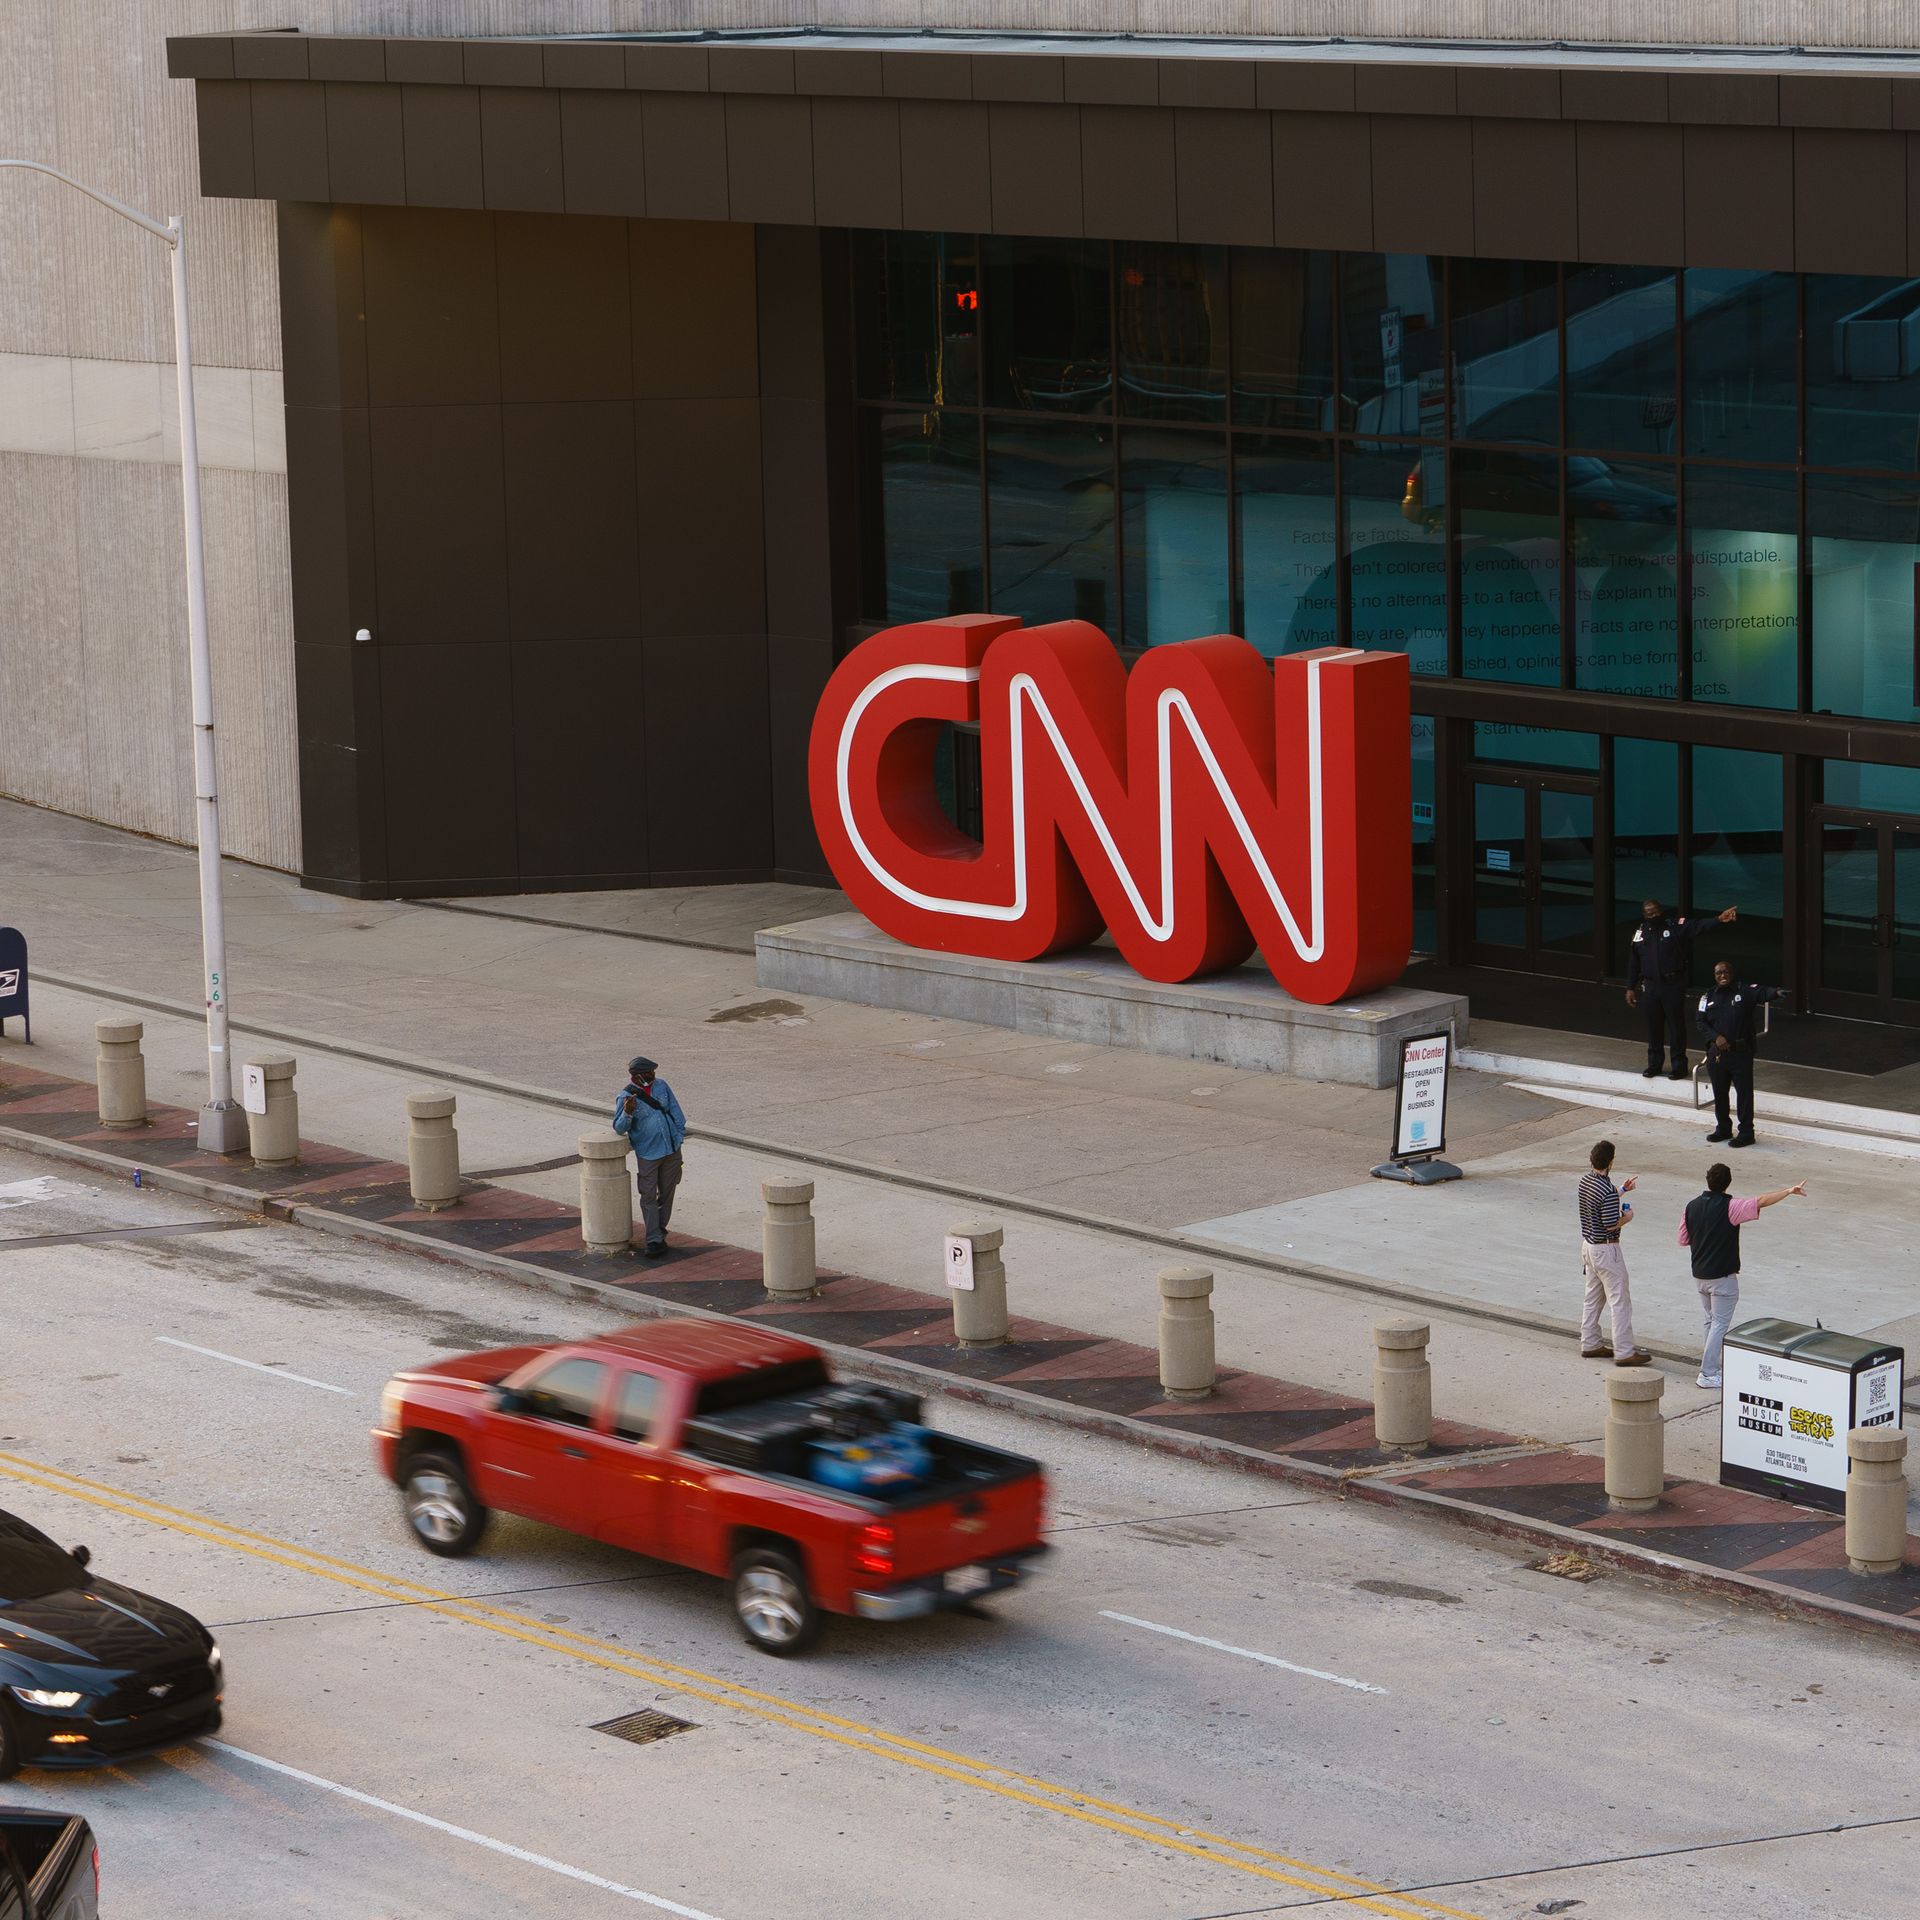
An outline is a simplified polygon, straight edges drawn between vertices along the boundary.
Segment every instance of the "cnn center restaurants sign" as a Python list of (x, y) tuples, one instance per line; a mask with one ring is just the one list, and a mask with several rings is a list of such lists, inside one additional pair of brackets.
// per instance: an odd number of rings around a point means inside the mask
[[(1268, 661), (1243, 639), (1222, 635), (1150, 649), (1129, 672), (1105, 634), (1079, 620), (1026, 629), (1009, 617), (970, 615), (887, 629), (854, 648), (829, 680), (812, 725), (809, 774), (813, 818), (832, 871), (857, 908), (882, 931), (911, 946), (1016, 961), (1085, 945), (1106, 928), (1126, 961), (1145, 978), (1173, 983), (1243, 962), (1257, 949), (1281, 986), (1299, 1000), (1325, 1005), (1398, 979), (1411, 943), (1409, 668), (1404, 654), (1331, 648)], [(984, 841), (963, 836), (941, 811), (933, 761), (944, 724), (979, 724)]]

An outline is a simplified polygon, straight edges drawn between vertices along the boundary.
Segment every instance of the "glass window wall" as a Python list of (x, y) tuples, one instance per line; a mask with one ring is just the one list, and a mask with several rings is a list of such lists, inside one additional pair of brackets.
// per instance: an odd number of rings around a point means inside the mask
[[(1331, 441), (1270, 435), (1242, 437), (1234, 450), (1234, 484), (1240, 564), (1241, 633), (1266, 655), (1303, 651), (1338, 644), (1339, 575), (1334, 490), (1334, 450)], [(1444, 608), (1442, 604), (1439, 663), (1430, 671), (1444, 671)]]
[(1228, 366), (1227, 256), (1224, 248), (1124, 242), (1116, 248), (1115, 311), (1122, 414), (1139, 418), (1206, 422), (1218, 426), (1226, 421)]
[(1461, 667), (1467, 677), (1558, 686), (1561, 682), (1559, 461), (1549, 457), (1461, 450), (1453, 455), (1453, 483), (1457, 507)]
[(1680, 748), (1672, 743), (1618, 737), (1613, 744), (1613, 968), (1624, 973), (1632, 931), (1640, 924), (1644, 900), (1655, 899), (1672, 914), (1680, 903)]
[(1237, 426), (1326, 429), (1334, 424), (1333, 255), (1292, 249), (1235, 249), (1231, 261), (1232, 308), (1233, 416)]
[(1794, 708), (1798, 703), (1799, 645), (1797, 480), (1793, 473), (1696, 466), (1688, 470), (1686, 489), (1692, 642), (1692, 694), (1696, 700), (1755, 707)]
[(982, 242), (986, 375), (983, 388), (988, 407), (1043, 413), (1097, 413), (1111, 410), (1112, 366), (1109, 246), (1101, 242), (994, 237)]
[(979, 423), (976, 416), (928, 408), (868, 413), (862, 421), (868, 440), (868, 473), (873, 495), (869, 510), (870, 559), (877, 575), (868, 588), (883, 619), (899, 623), (982, 609), (986, 603), (981, 540)]
[(1445, 438), (1444, 261), (1432, 256), (1402, 254), (1344, 254), (1340, 256), (1340, 378), (1342, 424), (1369, 436), (1410, 436), (1439, 440)]
[(1457, 259), (1450, 263), (1451, 344), (1453, 437), (1460, 440), (1557, 445), (1560, 439), (1560, 352), (1558, 332), (1557, 269), (1550, 263)]
[(1909, 722), (1920, 720), (1920, 607), (1916, 607), (1916, 582), (1920, 582), (1920, 484), (1907, 480), (1809, 475), (1807, 501), (1813, 621), (1813, 706), (1816, 711)]
[(1113, 434), (1109, 426), (1075, 422), (1014, 422), (994, 419), (988, 426), (987, 443), (992, 611), (1018, 614), (1030, 624), (1078, 617), (1115, 632)]
[(1783, 769), (1780, 755), (1745, 750), (1696, 747), (1692, 749), (1691, 900), (1695, 913), (1714, 914), (1730, 904), (1740, 909), (1736, 923), (1716, 929), (1701, 942), (1696, 962), (1704, 979), (1718, 959), (1729, 960), (1739, 978), (1778, 985), (1783, 965)]
[(1684, 372), (1686, 389), (1685, 448), (1689, 454), (1729, 460), (1792, 463), (1797, 454), (1797, 383), (1798, 285), (1794, 274), (1753, 271), (1713, 271), (1694, 269), (1685, 274), (1686, 335)]
[(1124, 615), (1124, 644), (1141, 647), (1233, 631), (1228, 535), (1227, 449), (1223, 437), (1168, 429), (1127, 429), (1122, 440)]
[(1567, 443), (1574, 447), (1641, 455), (1674, 453), (1677, 439), (1676, 340), (1678, 273), (1668, 269), (1609, 266), (1567, 266), (1564, 275)]
[(1672, 466), (1571, 455), (1565, 465), (1572, 584), (1575, 683), (1577, 687), (1671, 699), (1678, 693), (1679, 627), (1676, 472)]
[(1392, 445), (1349, 448), (1344, 459), (1345, 527), (1350, 579), (1350, 643), (1357, 647), (1407, 652), (1415, 673), (1443, 674), (1447, 671), (1447, 548), (1444, 491), (1445, 454), (1441, 449)]
[(1821, 275), (1808, 277), (1806, 299), (1807, 464), (1911, 472), (1920, 471), (1920, 279)]

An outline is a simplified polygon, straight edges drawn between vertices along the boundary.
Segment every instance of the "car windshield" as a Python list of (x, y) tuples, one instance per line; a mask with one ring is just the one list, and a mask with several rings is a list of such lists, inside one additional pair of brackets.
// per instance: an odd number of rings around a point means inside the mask
[(33, 1527), (11, 1515), (0, 1513), (0, 1605), (43, 1597), (84, 1583), (86, 1573), (78, 1561)]

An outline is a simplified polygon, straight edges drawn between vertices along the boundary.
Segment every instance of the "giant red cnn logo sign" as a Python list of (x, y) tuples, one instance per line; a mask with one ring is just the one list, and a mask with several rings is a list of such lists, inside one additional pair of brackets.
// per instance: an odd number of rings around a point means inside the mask
[[(1323, 1004), (1395, 980), (1406, 965), (1411, 937), (1409, 670), (1404, 654), (1329, 649), (1267, 661), (1244, 640), (1226, 635), (1153, 648), (1129, 672), (1101, 631), (1077, 620), (1025, 630), (1012, 618), (971, 615), (888, 629), (858, 646), (834, 672), (816, 712), (809, 751), (812, 813), (832, 870), (856, 906), (883, 931), (914, 946), (1019, 961), (1087, 943), (1106, 927), (1130, 966), (1151, 979), (1178, 982), (1261, 953), (1280, 984), (1300, 1000)], [(958, 833), (936, 799), (933, 758), (944, 722), (980, 724), (983, 843)]]

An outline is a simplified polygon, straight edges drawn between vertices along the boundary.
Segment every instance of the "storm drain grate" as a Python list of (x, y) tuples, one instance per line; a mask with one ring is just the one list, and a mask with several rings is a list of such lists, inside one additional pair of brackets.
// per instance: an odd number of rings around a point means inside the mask
[(645, 1709), (594, 1725), (592, 1730), (601, 1731), (636, 1745), (648, 1744), (694, 1728), (695, 1724), (655, 1709)]

